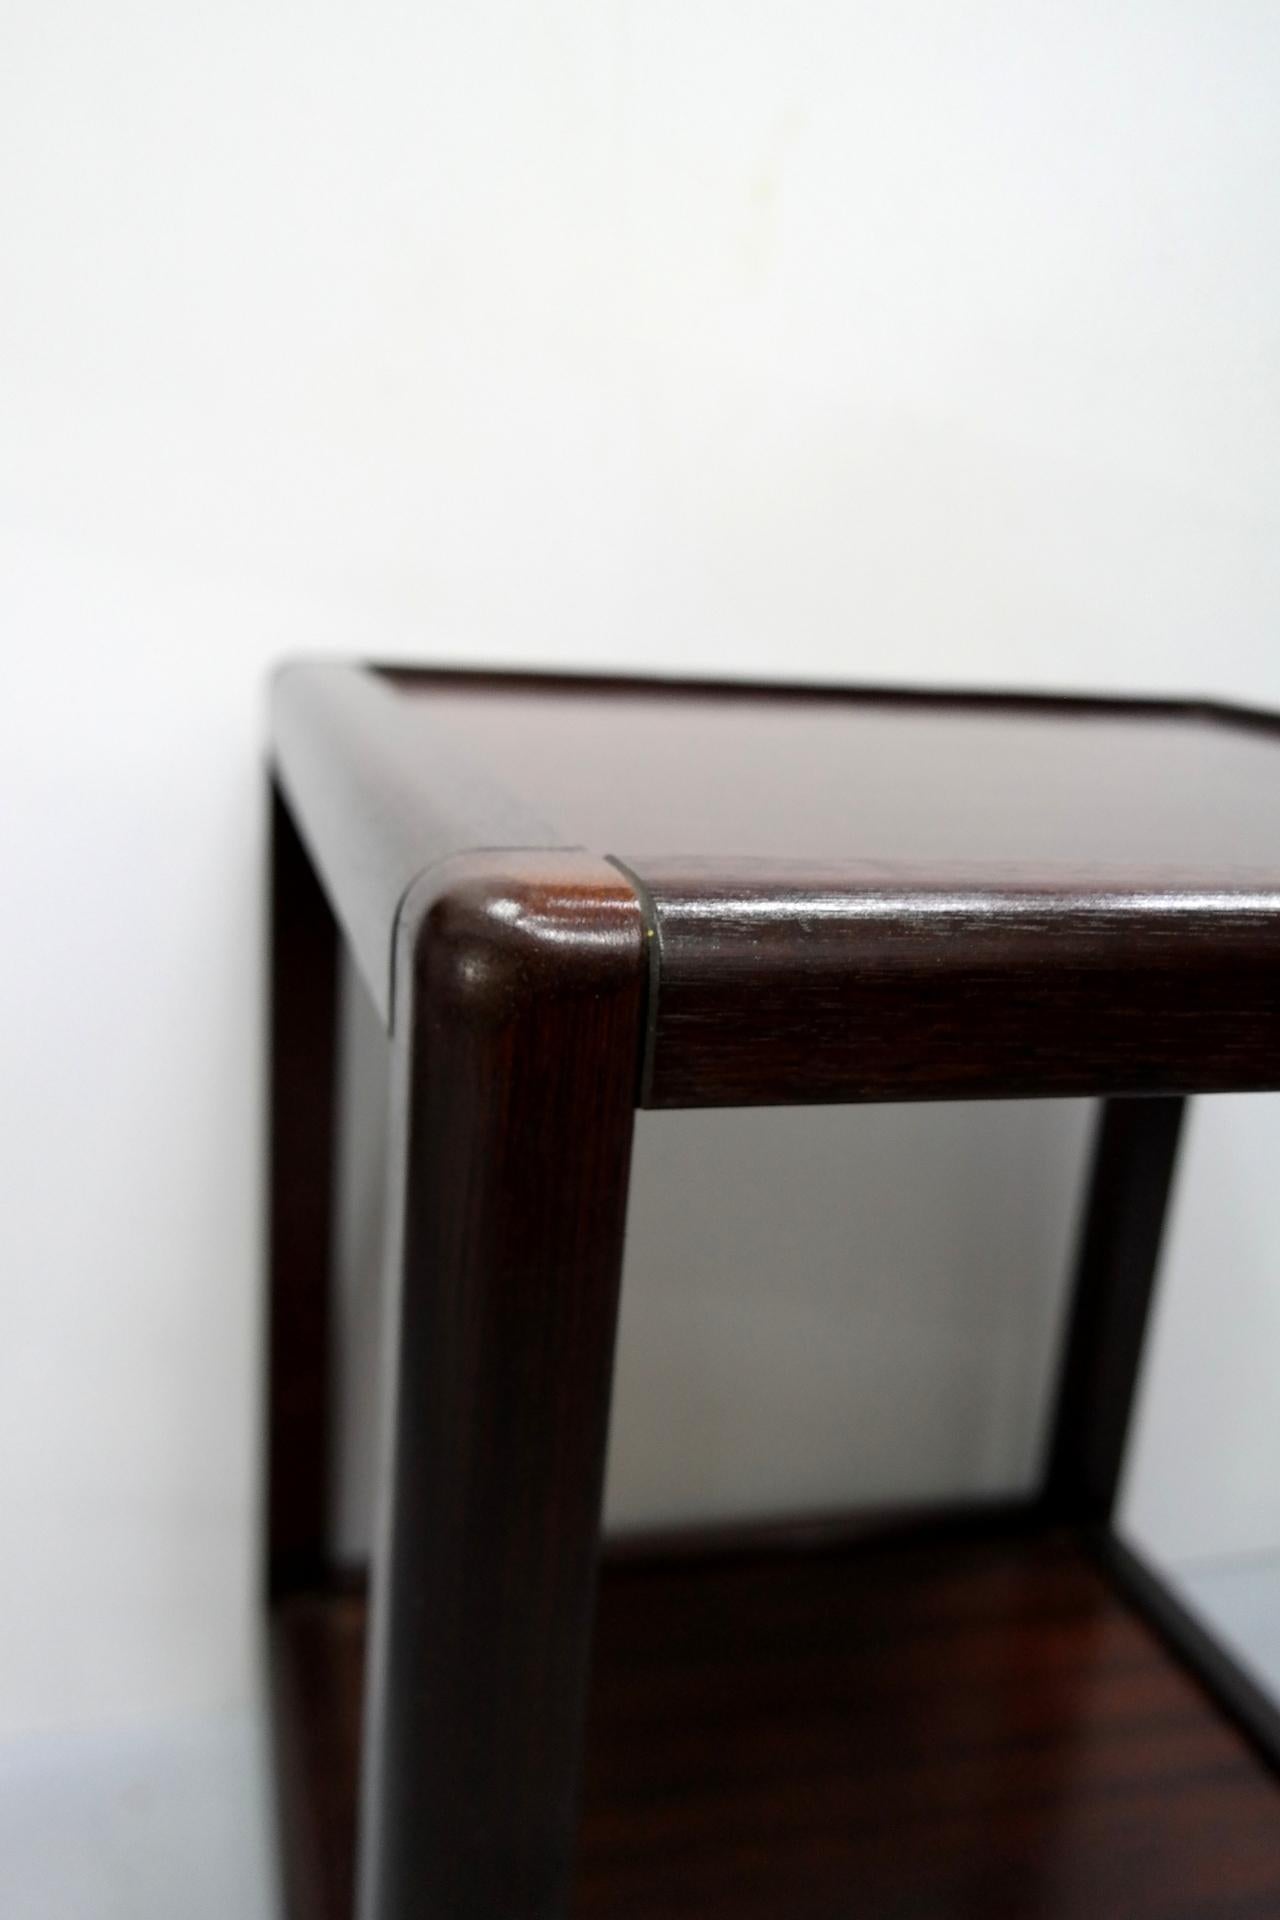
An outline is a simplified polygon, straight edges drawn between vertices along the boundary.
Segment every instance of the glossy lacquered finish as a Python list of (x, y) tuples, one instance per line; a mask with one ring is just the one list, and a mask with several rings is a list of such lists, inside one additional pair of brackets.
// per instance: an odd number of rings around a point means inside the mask
[(395, 912), (416, 875), (460, 851), (578, 847), (615, 860), (636, 886), (654, 943), (644, 1104), (658, 1106), (1253, 1090), (1280, 1083), (1280, 731), (1266, 717), (1202, 703), (743, 686), (356, 670), (333, 665), (286, 668), (273, 693), (279, 769), (375, 1000), (389, 1022)]
[(381, 678), (399, 697), (400, 725), (446, 735), (453, 753), (518, 795), (523, 806), (576, 842), (617, 854), (842, 867), (883, 861), (896, 869), (953, 870), (973, 862), (1013, 872), (1145, 873), (1158, 881), (1184, 870), (1242, 880), (1277, 878), (1275, 830), (1280, 821), (1275, 722), (1205, 703), (1089, 699), (1010, 694), (399, 671)]
[[(273, 686), (274, 805), (269, 1564), (290, 1901), (301, 1920), (566, 1920), (570, 1902), (614, 1335), (635, 1108), (1085, 1093), (1106, 1096), (1043, 1487), (991, 1538), (936, 1524), (917, 1542), (788, 1560), (785, 1573), (721, 1548), (701, 1569), (618, 1573), (604, 1611), (577, 1903), (579, 1915), (1014, 1916), (1176, 1916), (1280, 1912), (1280, 1796), (1233, 1730), (1100, 1582), (1105, 1566), (1265, 1753), (1280, 1756), (1280, 1728), (1243, 1674), (1109, 1537), (1186, 1093), (1280, 1087), (1280, 729), (1267, 717), (1201, 704), (617, 681), (294, 665)], [(384, 1441), (365, 1686), (363, 1604), (335, 1592), (326, 1552), (336, 936), (342, 934), (390, 1034), (393, 1067)], [(1096, 1543), (1088, 1564), (1054, 1530), (1066, 1519)]]
[[(584, 1815), (570, 1912), (576, 1920), (775, 1920), (784, 1913), (815, 1920), (1201, 1920), (1269, 1920), (1280, 1908), (1280, 1805), (1275, 1784), (1246, 1744), (1067, 1536), (1001, 1532), (794, 1555), (735, 1555), (605, 1569), (588, 1715)], [(339, 1920), (348, 1908), (364, 1609), (359, 1597), (297, 1598), (280, 1616), (281, 1669), (310, 1760), (296, 1784), (299, 1843), (331, 1876), (299, 1920)]]
[(412, 891), (399, 920), (396, 995), (403, 1010), (393, 1064), (393, 1372), (384, 1531), (378, 1540), (362, 1810), (362, 1913), (375, 1920), (413, 1916), (551, 1916), (563, 1911), (569, 1878), (632, 1129), (643, 1027), (644, 937), (634, 896), (615, 870), (582, 854), (473, 858), (441, 865)]
[(390, 1026), (397, 921), (402, 901), (420, 876), (445, 860), (481, 849), (564, 847), (573, 842), (538, 819), (503, 782), (457, 749), (449, 728), (398, 696), (390, 680), (372, 671), (327, 662), (282, 668), (272, 685), (271, 714), (274, 771), (376, 1007)]
[(757, 863), (628, 859), (627, 868), (643, 891), (656, 935), (658, 971), (643, 1102), (654, 1107), (1250, 1090), (1280, 1083), (1280, 889), (1268, 883), (1230, 889), (1210, 875), (1134, 876), (985, 872), (978, 858), (949, 872), (901, 867), (783, 870)]

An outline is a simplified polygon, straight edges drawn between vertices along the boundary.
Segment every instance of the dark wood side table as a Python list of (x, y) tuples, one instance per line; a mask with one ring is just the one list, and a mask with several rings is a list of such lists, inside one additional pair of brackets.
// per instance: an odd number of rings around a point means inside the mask
[[(1279, 1721), (1267, 1700), (1112, 1536), (1111, 1517), (1185, 1095), (1280, 1087), (1280, 721), (1220, 705), (651, 682), (297, 664), (274, 682), (269, 1578), (290, 1899), (296, 1915), (368, 1920), (552, 1920), (552, 1916), (1080, 1916), (1280, 1913)], [(590, 1664), (602, 1480), (633, 1115), (646, 1108), (1075, 1095), (1105, 1098), (1044, 1482), (1034, 1498), (880, 1527), (814, 1528), (810, 1552), (769, 1554), (766, 1534), (673, 1545), (606, 1569)], [(366, 1599), (325, 1550), (335, 952), (345, 938), (392, 1039), (391, 1301), (382, 1502)]]

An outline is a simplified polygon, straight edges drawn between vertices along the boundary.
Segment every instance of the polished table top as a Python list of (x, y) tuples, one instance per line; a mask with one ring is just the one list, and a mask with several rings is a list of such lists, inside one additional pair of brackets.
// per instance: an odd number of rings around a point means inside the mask
[(482, 852), (500, 889), (503, 855), (576, 848), (622, 871), (646, 918), (652, 974), (642, 1102), (663, 1105), (1251, 1089), (1280, 1086), (1280, 721), (1263, 713), (1203, 702), (744, 685), (301, 664), (283, 669), (274, 694), (276, 768), (373, 994), (390, 1026), (396, 924), (420, 877)]
[(619, 685), (458, 677), (397, 673), (392, 681), (428, 739), (438, 731), (577, 844), (605, 852), (966, 870), (1116, 874), (1164, 885), (1191, 871), (1220, 883), (1280, 880), (1280, 731), (1196, 707), (972, 699), (947, 694), (890, 696)]

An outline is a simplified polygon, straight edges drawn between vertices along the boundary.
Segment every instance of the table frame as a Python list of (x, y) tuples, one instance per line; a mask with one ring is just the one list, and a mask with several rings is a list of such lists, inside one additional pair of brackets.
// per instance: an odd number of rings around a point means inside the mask
[[(360, 1823), (359, 1920), (561, 1920), (568, 1903), (633, 1120), (637, 1106), (1094, 1093), (1103, 1100), (1045, 1473), (1033, 1497), (1006, 1505), (1032, 1519), (1080, 1526), (1112, 1576), (1278, 1767), (1280, 1712), (1116, 1535), (1113, 1515), (1187, 1093), (1280, 1085), (1280, 1023), (1266, 968), (1280, 950), (1278, 903), (1203, 899), (1178, 920), (1100, 896), (955, 895), (924, 883), (913, 904), (952, 915), (940, 1002), (936, 943), (927, 956), (935, 1020), (952, 1039), (922, 1061), (904, 1019), (922, 977), (909, 948), (921, 921), (863, 912), (867, 886), (857, 875), (646, 863), (565, 847), (441, 741), (429, 761), (404, 728), (392, 677), (349, 667), (299, 666), (278, 677), (273, 698), (272, 786), (268, 1589), (276, 1601), (325, 1577), (326, 1494), (333, 1441), (328, 1389), (338, 941), (347, 940), (392, 1037), (387, 1426), (371, 1582), (373, 1604)], [(1156, 1019), (1118, 1039), (1097, 998), (1113, 954), (1202, 1009), (1163, 1038)], [(887, 938), (897, 941), (878, 1010), (887, 1039), (872, 1061), (847, 1046), (851, 965), (873, 979)], [(1001, 1029), (989, 994), (1011, 963), (1043, 985)], [(794, 689), (795, 699), (996, 700), (1000, 697)], [(1063, 947), (1095, 963), (1088, 994), (1052, 985)], [(1202, 703), (1175, 710), (1271, 729), (1271, 718)], [(1134, 702), (1132, 712), (1168, 715), (1170, 703)], [(1026, 1066), (1027, 1018), (1039, 1042)], [(773, 913), (762, 948), (760, 903)]]

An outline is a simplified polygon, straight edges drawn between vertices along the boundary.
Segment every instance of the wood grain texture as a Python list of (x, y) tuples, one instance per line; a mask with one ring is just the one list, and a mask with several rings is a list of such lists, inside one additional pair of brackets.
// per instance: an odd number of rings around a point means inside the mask
[[(1097, 1516), (1114, 1486), (1183, 1093), (1280, 1087), (1280, 732), (1271, 717), (1207, 705), (402, 672), (299, 665), (279, 677), (273, 703), (274, 765), (298, 831), (277, 811), (271, 1519), (286, 1793), (305, 1827), (293, 1896), (334, 1920), (349, 1920), (362, 1615), (297, 1593), (322, 1563), (334, 934), (317, 875), (394, 1040), (392, 1261), (385, 1519), (377, 1539), (362, 1774), (360, 1920), (563, 1920), (568, 1896), (633, 1108), (1097, 1093), (1159, 1097), (1107, 1119), (1049, 1491), (1062, 1509)], [(1193, 1916), (1280, 1912), (1276, 1792), (1232, 1730), (1064, 1539), (1030, 1540), (1016, 1526), (987, 1542), (953, 1530), (948, 1542), (609, 1576), (594, 1715), (578, 1917), (693, 1914)]]
[(657, 957), (647, 1098), (655, 1105), (1251, 1090), (1280, 1085), (1280, 733), (1269, 716), (1205, 703), (698, 683), (301, 665), (284, 670), (275, 685), (273, 733), (281, 777), (374, 998), (389, 1023), (395, 917), (410, 885), (435, 863), (471, 850), (578, 846), (618, 860), (649, 893)]
[[(575, 1920), (728, 1920), (850, 1920), (1229, 1920), (1262, 1920), (1280, 1911), (1280, 1790), (1245, 1743), (1065, 1535), (911, 1544), (794, 1557), (607, 1570), (602, 1585), (590, 1706), (584, 1821), (572, 1910)], [(356, 1599), (290, 1602), (281, 1623), (309, 1737), (315, 1805), (326, 1810), (329, 1850), (350, 1849), (354, 1754), (348, 1719), (363, 1657), (363, 1609)]]
[(1082, 871), (994, 873), (977, 854), (951, 871), (783, 868), (752, 862), (621, 859), (646, 899), (656, 937), (658, 975), (643, 1100), (654, 1107), (1251, 1090), (1280, 1086), (1280, 885), (1242, 882), (1227, 887), (1207, 873), (1098, 878)]
[(385, 1526), (375, 1543), (372, 1675), (364, 1747), (360, 1911), (364, 1920), (556, 1920), (563, 1914), (572, 1850), (628, 1173), (647, 979), (638, 902), (615, 870), (585, 856), (501, 855), (449, 863), (416, 889), (401, 919), (394, 1098), (392, 1362)]
[(1107, 1101), (1099, 1118), (1047, 1462), (1044, 1499), (1057, 1518), (1097, 1527), (1111, 1521), (1117, 1497), (1184, 1112), (1183, 1100), (1167, 1099)]
[(850, 865), (869, 862), (956, 875), (965, 861), (1000, 862), (1026, 879), (1074, 869), (1091, 886), (1118, 870), (1158, 893), (1165, 880), (1200, 874), (1206, 887), (1238, 892), (1250, 876), (1264, 886), (1280, 881), (1274, 833), (1280, 818), (1280, 733), (1272, 716), (1210, 703), (871, 688), (843, 688), (399, 669), (299, 662), (280, 670), (272, 692), (272, 736), (282, 780), (358, 953), (383, 939), (406, 887), (433, 862), (470, 849), (574, 844), (599, 852)]

